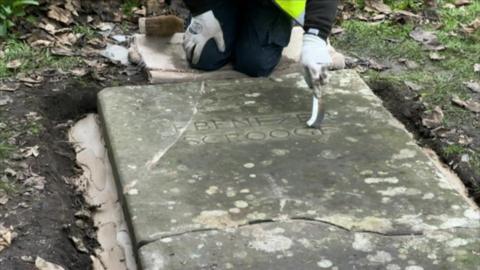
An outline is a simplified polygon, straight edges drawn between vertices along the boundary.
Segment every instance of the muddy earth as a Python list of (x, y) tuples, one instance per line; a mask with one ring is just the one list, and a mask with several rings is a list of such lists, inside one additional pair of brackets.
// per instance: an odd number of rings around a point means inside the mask
[[(2, 162), (2, 171), (8, 169), (5, 175), (13, 185), (8, 193), (9, 200), (4, 206), (0, 205), (0, 219), (5, 227), (12, 227), (16, 236), (9, 247), (2, 251), (0, 259), (0, 269), (35, 269), (34, 259), (38, 256), (46, 260), (63, 266), (67, 269), (91, 269), (90, 255), (97, 246), (95, 231), (88, 214), (96, 209), (96, 205), (86, 205), (82, 196), (69, 181), (82, 173), (76, 165), (75, 153), (67, 138), (67, 131), (73, 123), (87, 113), (96, 112), (96, 93), (111, 84), (122, 85), (145, 84), (147, 79), (140, 73), (129, 77), (119, 74), (120, 70), (112, 66), (110, 74), (115, 74), (115, 80), (99, 82), (89, 76), (81, 78), (54, 77), (35, 88), (22, 87), (13, 93), (1, 93), (3, 98), (9, 95), (11, 102), (1, 108), (3, 123), (2, 128), (8, 129), (12, 137), (7, 138), (12, 148), (9, 158)], [(44, 177), (43, 188), (32, 186), (24, 180), (34, 175)], [(27, 157), (20, 149), (35, 147), (38, 151), (38, 157), (33, 154)], [(79, 239), (84, 244), (85, 250), (74, 243)]]

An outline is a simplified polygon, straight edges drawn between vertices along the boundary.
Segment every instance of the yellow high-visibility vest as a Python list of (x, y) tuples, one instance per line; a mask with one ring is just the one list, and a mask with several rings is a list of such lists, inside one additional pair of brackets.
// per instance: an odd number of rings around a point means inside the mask
[(306, 0), (274, 0), (274, 2), (297, 22), (302, 25), (303, 25), (304, 21), (306, 4)]

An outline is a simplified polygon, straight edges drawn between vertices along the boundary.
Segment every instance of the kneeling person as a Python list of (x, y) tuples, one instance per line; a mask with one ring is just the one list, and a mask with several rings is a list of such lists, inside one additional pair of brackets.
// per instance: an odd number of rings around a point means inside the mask
[(185, 34), (184, 47), (189, 63), (193, 68), (210, 71), (219, 69), (231, 61), (235, 70), (254, 77), (267, 76), (272, 72), (279, 62), (284, 48), (289, 44), (292, 26), (292, 19), (303, 25), (305, 32), (303, 39), (302, 55), (301, 60), (302, 64), (314, 74), (319, 74), (322, 67), (331, 63), (327, 47), (326, 40), (331, 30), (336, 14), (337, 0), (196, 0), (183, 0), (193, 15)]

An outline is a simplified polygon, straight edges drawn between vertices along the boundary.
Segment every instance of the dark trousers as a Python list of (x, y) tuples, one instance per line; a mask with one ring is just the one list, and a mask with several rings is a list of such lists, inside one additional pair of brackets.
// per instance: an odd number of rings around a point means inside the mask
[(289, 43), (292, 25), (292, 20), (281, 10), (269, 1), (249, 0), (229, 0), (227, 1), (221, 1), (219, 5), (212, 7), (213, 13), (220, 23), (223, 31), (226, 48), (224, 53), (219, 51), (214, 40), (209, 40), (204, 48), (199, 61), (197, 64), (190, 64), (194, 68), (209, 71), (216, 70), (224, 66), (229, 62), (233, 63), (234, 69), (238, 71), (254, 77), (267, 76), (272, 72), (280, 60), (283, 49)]

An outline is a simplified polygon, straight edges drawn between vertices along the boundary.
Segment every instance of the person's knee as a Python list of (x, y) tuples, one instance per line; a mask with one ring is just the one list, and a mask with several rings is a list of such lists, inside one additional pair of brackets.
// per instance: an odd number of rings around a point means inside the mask
[(191, 57), (187, 57), (189, 64), (192, 68), (207, 71), (212, 71), (217, 70), (221, 68), (227, 64), (229, 60), (229, 54), (220, 52), (214, 40), (208, 41), (202, 51), (201, 56), (197, 64), (190, 61)]
[(237, 71), (241, 72), (253, 77), (265, 77), (270, 75), (280, 61), (281, 55), (283, 48), (271, 48), (267, 49), (265, 48), (259, 51), (254, 51), (239, 53), (237, 53), (234, 66)]

